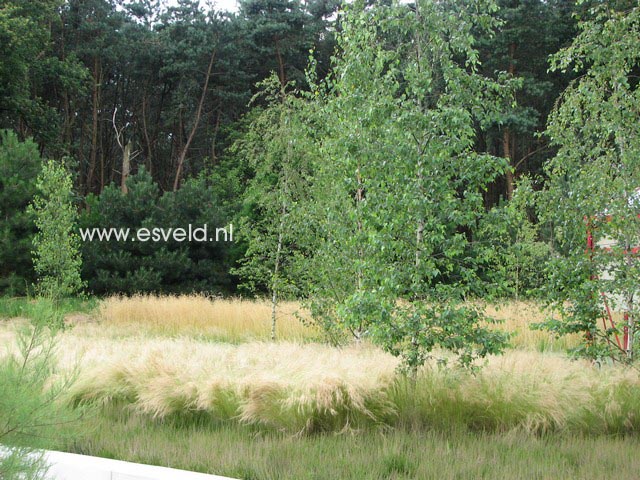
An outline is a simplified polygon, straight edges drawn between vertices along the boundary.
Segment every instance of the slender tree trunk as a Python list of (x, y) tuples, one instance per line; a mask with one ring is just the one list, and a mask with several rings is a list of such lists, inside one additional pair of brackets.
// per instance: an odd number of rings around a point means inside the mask
[[(515, 179), (515, 163), (513, 143), (513, 139), (511, 131), (508, 127), (505, 127), (503, 133), (503, 144), (504, 156), (508, 161), (509, 167), (506, 172), (505, 176), (506, 184), (506, 195), (508, 200), (512, 200), (513, 196)], [(508, 72), (510, 77), (513, 77), (515, 73), (515, 65), (514, 61), (516, 48), (518, 46), (513, 41), (509, 46), (509, 59)]]
[(276, 57), (278, 65), (279, 78), (282, 88), (286, 85), (287, 81), (285, 67), (283, 58), (280, 50), (280, 46), (278, 37), (276, 36), (274, 39), (276, 53)]
[[(416, 232), (415, 268), (418, 269), (420, 265), (420, 259), (422, 247), (425, 221), (422, 214), (419, 214), (417, 219)], [(422, 157), (424, 153), (424, 146), (418, 141), (417, 149), (418, 159), (416, 167), (416, 173), (418, 184), (418, 194), (421, 199), (425, 199), (424, 182), (424, 177), (422, 169)], [(416, 49), (416, 62), (419, 73), (421, 70), (422, 53), (421, 44), (421, 40), (418, 33), (416, 33), (415, 41)], [(419, 23), (421, 19), (420, 8), (419, 2), (416, 2), (415, 7), (415, 13)], [(420, 109), (424, 109), (424, 105), (420, 105)]]
[(86, 182), (87, 178), (87, 167), (85, 155), (85, 123), (80, 121), (79, 128), (79, 136), (78, 157), (80, 168), (80, 180), (83, 184), (83, 188), (82, 192), (84, 197), (89, 191), (89, 188)]
[[(625, 315), (627, 334), (627, 345), (623, 345), (626, 349), (626, 355), (629, 362), (633, 361), (634, 355), (634, 336), (636, 320), (636, 314), (633, 307), (635, 290), (636, 284), (629, 286), (625, 300), (626, 304), (624, 307), (626, 313)], [(632, 252), (634, 243), (631, 239), (627, 238), (625, 247), (625, 262), (627, 266), (627, 273), (633, 266), (634, 260), (634, 256)], [(622, 153), (625, 148), (621, 148)]]
[(203, 106), (205, 101), (209, 83), (216, 55), (216, 50), (215, 47), (211, 55), (208, 67), (202, 92), (195, 115), (194, 122), (189, 135), (187, 141), (179, 155), (175, 178), (173, 185), (173, 190), (176, 191), (179, 186), (184, 162), (190, 145), (194, 137), (198, 127), (202, 113)]
[(101, 126), (98, 124), (99, 136), (98, 138), (100, 147), (99, 159), (100, 167), (100, 187), (99, 192), (103, 191), (105, 184), (105, 157), (104, 140), (101, 134)]
[[(425, 220), (422, 212), (418, 212), (416, 226), (415, 266), (416, 272), (419, 274), (424, 237)], [(417, 193), (420, 199), (424, 199), (426, 195), (424, 187), (424, 179), (422, 158), (425, 146), (419, 141), (416, 147), (418, 156), (416, 168), (416, 173), (418, 188)], [(416, 48), (416, 62), (419, 73), (421, 70), (422, 53), (421, 44), (421, 40), (416, 32), (415, 42)], [(419, 350), (419, 345), (417, 335), (413, 334), (410, 340), (412, 350), (417, 357)], [(414, 386), (417, 380), (418, 368), (417, 363), (410, 366), (410, 378)], [(415, 5), (415, 13), (419, 23), (421, 19), (419, 0)], [(419, 301), (414, 291), (412, 301)], [(422, 103), (418, 106), (424, 111), (424, 104)]]
[[(159, 139), (160, 128), (165, 99), (167, 94), (167, 87), (165, 83), (163, 87), (157, 107), (153, 128), (150, 133), (151, 138), (150, 142), (152, 146), (158, 145)], [(165, 174), (160, 163), (156, 164), (152, 162), (151, 165), (153, 173), (159, 170), (160, 176), (156, 173), (155, 177), (157, 181), (161, 181), (166, 184)], [(170, 154), (170, 158), (174, 158), (173, 145), (172, 141)]]
[(71, 114), (71, 109), (69, 95), (68, 90), (65, 89), (63, 94), (64, 116), (63, 135), (64, 141), (66, 146), (71, 146), (72, 142), (72, 131), (74, 123), (74, 118)]
[(284, 202), (281, 209), (281, 214), (278, 237), (275, 260), (274, 269), (271, 283), (272, 297), (271, 328), (271, 340), (276, 341), (277, 301), (278, 303), (279, 274), (282, 250), (283, 246), (284, 223), (286, 212), (286, 207)]
[(217, 145), (217, 137), (219, 132), (221, 116), (221, 112), (218, 108), (216, 115), (216, 119), (214, 127), (214, 131), (212, 136), (211, 153), (211, 160), (212, 166), (216, 165), (218, 160), (217, 151), (216, 153)]
[[(627, 320), (628, 338), (628, 344), (627, 357), (629, 361), (632, 361), (634, 357), (634, 346), (635, 319), (635, 315), (633, 312), (629, 312)], [(628, 304), (628, 308), (631, 309), (633, 304), (633, 298), (634, 296), (632, 292), (627, 299)]]
[(87, 190), (91, 191), (93, 183), (97, 161), (98, 135), (98, 130), (99, 126), (98, 119), (98, 115), (100, 104), (100, 90), (102, 78), (100, 61), (98, 57), (94, 57), (93, 74), (92, 105), (92, 131), (89, 167), (87, 179)]
[(515, 181), (514, 177), (513, 164), (513, 157), (511, 139), (511, 133), (509, 127), (504, 128), (503, 135), (503, 149), (504, 157), (508, 160), (509, 166), (505, 174), (506, 182), (506, 191), (507, 199), (510, 200), (513, 198), (514, 186)]
[(121, 190), (123, 194), (128, 194), (128, 189), (126, 183), (130, 173), (130, 167), (131, 147), (131, 143), (130, 141), (126, 143), (123, 152), (122, 170), (121, 177)]
[(178, 117), (177, 129), (176, 140), (176, 169), (177, 171), (178, 158), (183, 150), (184, 149), (185, 139), (186, 134), (184, 124), (184, 110), (182, 106), (179, 108)]
[(143, 133), (147, 149), (147, 158), (145, 163), (147, 170), (151, 175), (153, 173), (152, 166), (153, 164), (152, 159), (153, 153), (151, 140), (149, 134), (147, 122), (147, 105), (148, 99), (146, 87), (142, 99), (142, 121)]
[[(64, 116), (63, 127), (63, 139), (65, 146), (70, 148), (72, 144), (72, 131), (76, 116), (71, 114), (71, 108), (68, 88), (64, 88), (62, 95)], [(62, 28), (60, 36), (61, 60), (66, 62), (65, 36)], [(80, 173), (80, 181), (82, 184), (84, 177)]]
[[(360, 240), (362, 239), (363, 225), (361, 217), (361, 207), (364, 197), (363, 180), (362, 180), (360, 164), (358, 163), (356, 171), (357, 188), (355, 196), (356, 204), (356, 209), (358, 213), (357, 228)], [(364, 282), (362, 269), (362, 264), (364, 257), (364, 251), (361, 246), (358, 250), (359, 267), (356, 273), (357, 290), (362, 291)], [(362, 323), (357, 328), (357, 329), (352, 332), (355, 338), (357, 343), (361, 342), (363, 331)]]

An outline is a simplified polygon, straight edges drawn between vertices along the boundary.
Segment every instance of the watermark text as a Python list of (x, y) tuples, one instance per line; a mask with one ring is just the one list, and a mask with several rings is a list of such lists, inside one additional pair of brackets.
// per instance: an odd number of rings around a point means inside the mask
[(96, 227), (79, 229), (81, 239), (85, 242), (106, 242), (110, 241), (129, 242), (234, 242), (234, 237), (233, 223), (221, 228), (211, 228), (206, 224), (196, 226), (189, 224), (185, 227), (153, 227), (149, 228), (143, 227), (133, 229), (129, 228), (120, 228), (112, 227), (108, 228)]

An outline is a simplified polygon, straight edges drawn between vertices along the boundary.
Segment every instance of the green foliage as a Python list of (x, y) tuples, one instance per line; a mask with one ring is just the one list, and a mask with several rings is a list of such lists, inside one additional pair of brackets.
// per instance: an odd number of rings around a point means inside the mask
[(1, 131), (0, 136), (0, 293), (11, 295), (24, 294), (29, 286), (35, 279), (31, 257), (32, 242), (35, 230), (32, 219), (27, 212), (27, 207), (36, 192), (36, 180), (41, 168), (41, 159), (36, 145), (31, 139), (21, 143), (13, 131)]
[(0, 473), (3, 479), (10, 480), (37, 480), (44, 479), (46, 467), (40, 456), (29, 449), (14, 447), (10, 452), (3, 452), (3, 456), (0, 460)]
[(21, 318), (25, 318), (35, 321), (43, 310), (57, 310), (61, 316), (79, 312), (89, 314), (97, 307), (97, 299), (93, 297), (74, 297), (60, 299), (55, 303), (50, 299), (39, 297), (34, 298), (26, 297), (0, 297), (0, 319)]
[(36, 184), (38, 191), (30, 207), (30, 212), (35, 216), (35, 224), (38, 230), (33, 239), (34, 268), (38, 276), (37, 291), (40, 295), (55, 300), (73, 295), (81, 291), (84, 286), (80, 273), (82, 261), (79, 253), (80, 241), (76, 231), (77, 211), (73, 203), (73, 187), (70, 173), (63, 164), (51, 160), (45, 162)]
[(280, 85), (275, 75), (261, 85), (265, 90), (259, 95), (267, 100), (269, 106), (253, 111), (247, 133), (234, 145), (236, 153), (246, 161), (252, 173), (243, 197), (244, 205), (239, 224), (240, 240), (246, 244), (245, 255), (237, 269), (232, 271), (243, 279), (243, 287), (253, 293), (267, 291), (272, 299), (273, 309), (273, 334), (275, 338), (275, 322), (277, 303), (281, 298), (295, 298), (299, 293), (301, 275), (299, 257), (304, 255), (303, 229), (300, 224), (303, 220), (304, 212), (299, 209), (307, 199), (312, 172), (313, 146), (305, 132), (303, 101)]
[[(596, 4), (580, 24), (580, 32), (573, 44), (552, 57), (552, 70), (571, 69), (583, 74), (562, 94), (550, 119), (547, 133), (558, 149), (558, 155), (547, 166), (548, 181), (540, 202), (541, 220), (547, 224), (553, 235), (554, 255), (548, 267), (550, 282), (547, 294), (549, 303), (561, 313), (561, 319), (548, 322), (547, 327), (559, 333), (583, 332), (587, 341), (580, 352), (592, 356), (612, 355), (618, 358), (624, 357), (613, 341), (614, 335), (622, 333), (614, 329), (600, 330), (597, 322), (605, 314), (600, 292), (606, 294), (613, 310), (629, 310), (631, 335), (635, 338), (638, 307), (634, 298), (637, 291), (638, 265), (636, 255), (627, 255), (631, 248), (639, 244), (637, 233), (639, 228), (637, 190), (640, 185), (640, 91), (636, 74), (640, 66), (640, 43), (637, 38), (640, 25), (640, 7), (623, 2), (618, 7), (606, 4)], [(603, 240), (610, 240), (610, 248), (595, 247), (592, 253), (586, 252), (587, 231), (593, 235), (596, 244)]]
[[(232, 260), (233, 244), (225, 242), (198, 242), (154, 241), (140, 242), (117, 240), (113, 237), (110, 241), (84, 241), (82, 247), (84, 261), (83, 274), (91, 291), (98, 294), (113, 293), (157, 292), (186, 293), (197, 291), (220, 293), (228, 291), (234, 286), (234, 280), (228, 273)], [(142, 166), (138, 173), (129, 177), (127, 182), (128, 193), (124, 194), (119, 187), (112, 185), (105, 188), (101, 195), (89, 197), (87, 210), (81, 215), (80, 226), (85, 229), (105, 229), (116, 228), (129, 229), (131, 239), (138, 228), (187, 228), (190, 223), (195, 229), (207, 223), (209, 236), (215, 233), (215, 228), (228, 227), (228, 220), (231, 216), (231, 205), (223, 205), (217, 190), (220, 186), (213, 183), (203, 176), (186, 181), (178, 191), (162, 193), (147, 171)]]
[[(47, 143), (48, 151), (60, 153), (59, 123), (55, 104), (51, 105), (47, 98), (55, 88), (78, 86), (84, 80), (86, 73), (84, 68), (73, 54), (58, 58), (51, 50), (51, 30), (58, 17), (59, 0), (7, 0), (0, 5), (0, 44), (5, 53), (0, 60), (0, 127), (13, 129)], [(77, 90), (82, 93), (82, 87)]]
[(547, 279), (543, 267), (550, 256), (550, 246), (541, 240), (540, 225), (529, 217), (535, 208), (535, 194), (531, 180), (527, 177), (522, 177), (518, 183), (512, 200), (494, 207), (480, 220), (478, 230), (474, 240), (487, 259), (483, 269), (486, 279), (498, 287), (497, 295), (515, 297), (515, 299), (536, 297), (541, 295), (540, 290), (546, 285)]
[(255, 62), (252, 69), (259, 71), (258, 81), (266, 78), (275, 71), (282, 87), (292, 80), (299, 85), (305, 84), (305, 71), (309, 50), (315, 47), (316, 52), (325, 69), (335, 46), (335, 42), (329, 19), (334, 14), (341, 2), (337, 0), (313, 0), (306, 2), (295, 0), (240, 0), (239, 5), (238, 26), (246, 32), (250, 54), (246, 56), (250, 62)]
[(481, 326), (482, 313), (465, 303), (466, 297), (483, 292), (486, 286), (478, 274), (479, 262), (469, 238), (484, 210), (481, 194), (488, 184), (505, 170), (504, 160), (472, 151), (477, 126), (487, 125), (497, 110), (507, 102), (506, 88), (477, 74), (478, 53), (474, 47), (473, 29), (492, 27), (491, 17), (474, 12), (496, 8), (491, 2), (473, 2), (454, 11), (436, 2), (420, 1), (413, 10), (402, 5), (376, 6), (363, 10), (358, 3), (343, 16), (338, 42), (343, 54), (337, 59), (325, 95), (318, 86), (318, 156), (313, 188), (313, 201), (309, 208), (318, 239), (310, 262), (309, 303), (317, 322), (328, 328), (351, 332), (357, 338), (369, 336), (393, 354), (403, 357), (405, 367), (415, 371), (438, 346), (455, 352), (462, 363), (468, 366), (473, 358), (500, 351), (504, 337)]

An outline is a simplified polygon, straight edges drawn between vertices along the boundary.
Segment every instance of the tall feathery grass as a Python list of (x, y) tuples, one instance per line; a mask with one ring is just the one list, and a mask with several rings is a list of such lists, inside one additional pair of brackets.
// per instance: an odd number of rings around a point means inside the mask
[[(384, 420), (394, 413), (390, 403), (381, 391), (381, 386), (390, 385), (394, 376), (395, 360), (374, 348), (337, 349), (317, 344), (271, 343), (255, 342), (238, 345), (203, 343), (188, 339), (118, 342), (119, 354), (112, 353), (115, 343), (94, 348), (88, 343), (84, 346), (85, 357), (94, 365), (85, 370), (71, 394), (73, 403), (95, 403), (105, 405), (117, 405), (154, 418), (207, 416), (210, 421), (231, 421), (291, 432), (333, 431), (364, 427)], [(78, 345), (77, 340), (70, 342), (69, 349), (61, 348), (69, 361), (73, 361), (72, 344)]]
[(571, 361), (558, 355), (511, 351), (502, 357), (491, 358), (479, 374), (427, 366), (414, 382), (395, 376), (396, 360), (373, 347), (333, 348), (316, 344), (270, 343), (255, 342), (238, 345), (209, 344), (186, 339), (138, 341), (116, 345), (86, 346), (86, 355), (94, 365), (87, 368), (69, 397), (73, 404), (98, 404), (125, 409), (150, 418), (204, 418), (209, 421), (238, 423), (292, 433), (327, 431), (335, 432), (386, 426), (426, 429), (464, 429), (493, 432), (518, 431), (530, 433), (556, 432), (602, 434), (634, 433), (640, 428), (640, 377), (637, 372), (614, 367), (598, 369), (583, 361)]
[[(173, 418), (250, 425), (266, 429), (295, 433), (405, 426), (420, 429), (465, 429), (495, 432), (518, 430), (523, 432), (618, 433), (637, 432), (640, 425), (640, 377), (637, 372), (608, 365), (598, 370), (586, 361), (571, 361), (558, 351), (576, 344), (579, 338), (556, 339), (546, 332), (530, 331), (527, 326), (544, 318), (535, 304), (514, 303), (499, 307), (487, 306), (487, 313), (504, 321), (494, 327), (512, 332), (514, 348), (504, 356), (491, 358), (478, 375), (427, 365), (413, 382), (396, 375), (397, 359), (368, 344), (340, 349), (311, 342), (319, 333), (301, 323), (295, 313), (301, 307), (294, 303), (282, 304), (278, 321), (279, 343), (263, 342), (269, 338), (270, 304), (258, 301), (209, 299), (202, 296), (161, 297), (138, 296), (129, 298), (113, 297), (102, 301), (94, 321), (77, 324), (63, 335), (57, 354), (62, 365), (76, 365), (81, 356), (82, 372), (68, 399), (71, 404), (96, 404), (127, 411), (152, 420)], [(0, 337), (10, 340), (0, 327)]]
[[(98, 315), (103, 325), (117, 328), (126, 333), (132, 334), (139, 333), (167, 336), (187, 335), (237, 343), (245, 341), (269, 339), (271, 330), (271, 303), (265, 300), (227, 299), (211, 299), (203, 295), (194, 294), (175, 296), (137, 295), (130, 297), (116, 296), (105, 299), (99, 304)], [(304, 324), (300, 319), (305, 317), (297, 302), (283, 302), (278, 305), (276, 334), (279, 340), (298, 341), (318, 339), (320, 335), (317, 330)]]

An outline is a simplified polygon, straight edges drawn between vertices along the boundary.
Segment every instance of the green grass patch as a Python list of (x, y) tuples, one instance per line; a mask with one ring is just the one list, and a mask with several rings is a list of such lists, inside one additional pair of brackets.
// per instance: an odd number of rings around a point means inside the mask
[(453, 430), (446, 432), (428, 430), (402, 429), (353, 432), (347, 435), (331, 435), (292, 436), (234, 424), (180, 424), (170, 421), (153, 421), (125, 413), (102, 412), (86, 422), (84, 435), (67, 444), (66, 449), (71, 452), (255, 480), (322, 479), (411, 479), (560, 478), (602, 479), (616, 475), (634, 479), (640, 469), (640, 459), (637, 455), (640, 442), (635, 436), (594, 437), (559, 435), (533, 436), (515, 433), (475, 433)]
[(60, 314), (65, 315), (76, 313), (90, 314), (98, 307), (98, 300), (93, 297), (84, 298), (76, 297), (61, 299), (56, 306), (51, 300), (41, 298), (19, 297), (0, 297), (0, 320), (15, 318), (25, 318), (34, 320), (45, 311), (52, 311), (55, 307)]

